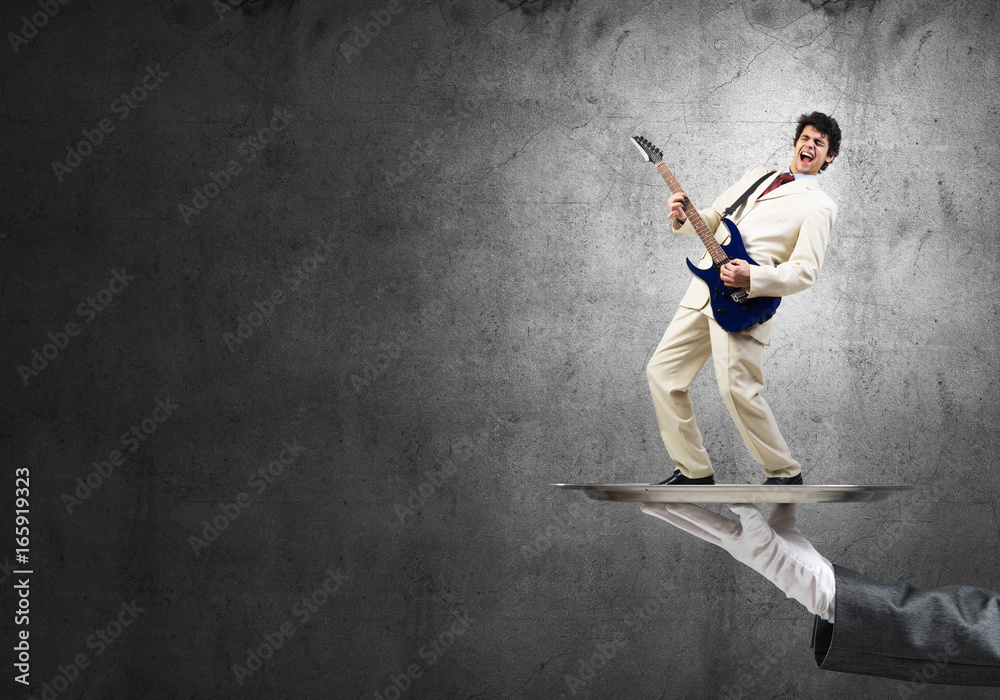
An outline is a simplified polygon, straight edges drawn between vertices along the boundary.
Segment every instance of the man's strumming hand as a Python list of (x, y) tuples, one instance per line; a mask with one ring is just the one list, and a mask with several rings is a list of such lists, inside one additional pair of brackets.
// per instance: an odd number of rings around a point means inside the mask
[(747, 261), (740, 259), (735, 259), (723, 265), (720, 271), (720, 276), (726, 287), (735, 288), (749, 288), (750, 284), (750, 265)]

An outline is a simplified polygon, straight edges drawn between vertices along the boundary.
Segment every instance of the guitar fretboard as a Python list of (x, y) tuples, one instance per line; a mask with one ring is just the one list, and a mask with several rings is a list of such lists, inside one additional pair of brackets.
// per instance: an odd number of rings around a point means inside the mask
[[(688, 200), (683, 207), (688, 219), (692, 224), (709, 253), (715, 265), (722, 265), (730, 260), (711, 232), (693, 205)], [(673, 194), (683, 190), (667, 165), (662, 161), (656, 164), (656, 167)]]

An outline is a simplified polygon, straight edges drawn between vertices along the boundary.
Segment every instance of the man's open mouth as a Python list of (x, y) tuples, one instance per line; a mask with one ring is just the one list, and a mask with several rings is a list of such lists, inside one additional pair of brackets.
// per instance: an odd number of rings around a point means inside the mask
[(813, 161), (814, 159), (815, 158), (811, 155), (807, 153), (803, 153), (799, 156), (804, 162), (808, 163)]

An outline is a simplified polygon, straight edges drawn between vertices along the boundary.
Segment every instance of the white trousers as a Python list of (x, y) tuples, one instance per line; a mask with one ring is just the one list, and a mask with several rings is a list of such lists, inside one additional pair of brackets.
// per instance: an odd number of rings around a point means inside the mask
[(744, 333), (728, 333), (713, 318), (698, 310), (680, 307), (647, 365), (647, 376), (662, 439), (669, 455), (686, 478), (702, 478), (714, 473), (694, 416), (688, 389), (707, 360), (712, 355), (720, 393), (750, 453), (763, 468), (767, 477), (788, 477), (801, 473), (800, 465), (792, 458), (787, 444), (781, 435), (771, 411), (761, 395), (764, 385), (761, 368), (764, 345)]

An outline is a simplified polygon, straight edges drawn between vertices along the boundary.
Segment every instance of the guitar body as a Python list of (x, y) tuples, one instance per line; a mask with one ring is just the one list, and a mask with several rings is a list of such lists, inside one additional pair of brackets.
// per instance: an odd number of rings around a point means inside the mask
[[(715, 266), (705, 269), (698, 268), (687, 259), (688, 266), (693, 274), (706, 283), (709, 288), (710, 303), (714, 317), (721, 327), (728, 332), (740, 332), (765, 321), (773, 316), (781, 301), (779, 297), (765, 297), (749, 298), (741, 303), (734, 300), (730, 293), (736, 291), (724, 285)], [(721, 221), (728, 227), (730, 235), (730, 243), (721, 246), (729, 259), (742, 259), (753, 265), (758, 265), (747, 253), (740, 233), (736, 225), (726, 217)]]

